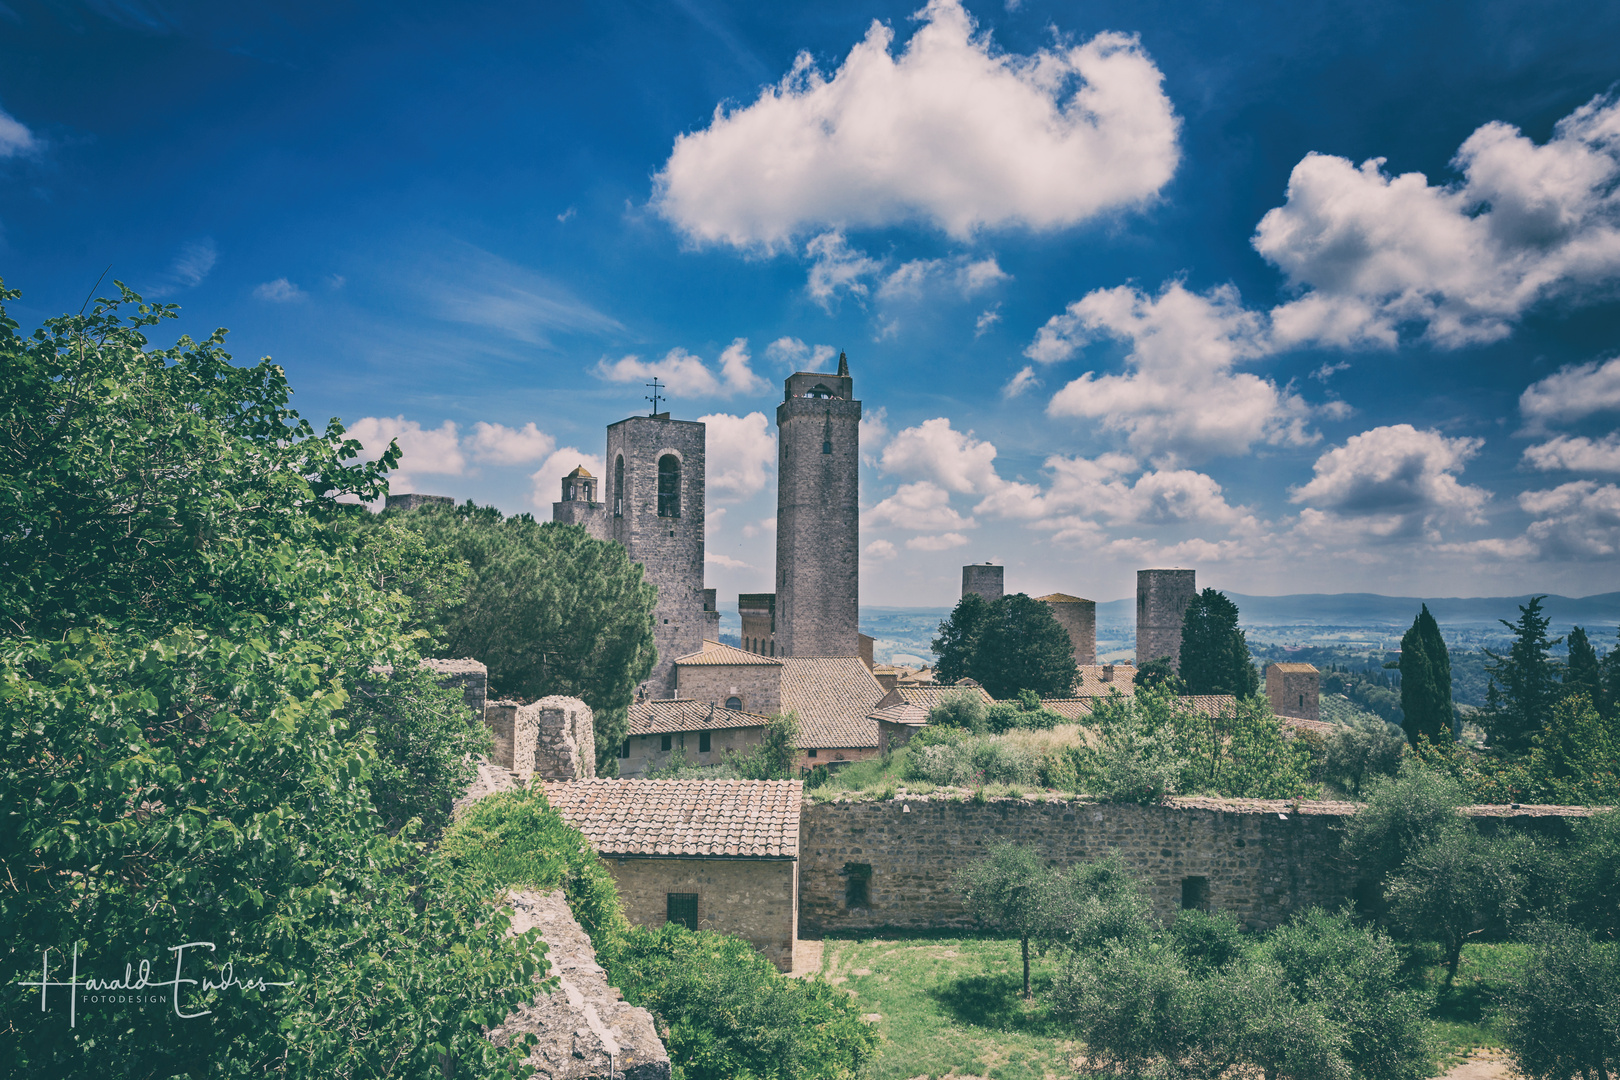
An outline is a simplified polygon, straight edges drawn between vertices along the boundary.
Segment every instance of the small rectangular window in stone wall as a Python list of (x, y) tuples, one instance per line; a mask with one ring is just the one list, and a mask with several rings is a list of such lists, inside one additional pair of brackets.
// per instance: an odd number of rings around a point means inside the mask
[(702, 731), (699, 737), (699, 752), (703, 753), (707, 753), (711, 752), (711, 733), (707, 731)]
[(686, 893), (668, 893), (667, 898), (667, 921), (681, 925), (691, 930), (698, 930), (698, 894)]
[(660, 751), (667, 752), (672, 749), (673, 736), (669, 734), (665, 734), (661, 736), (660, 745)]
[(1209, 882), (1206, 876), (1189, 876), (1182, 879), (1180, 905), (1183, 910), (1209, 911)]
[(844, 869), (846, 881), (845, 892), (845, 907), (850, 908), (867, 908), (870, 902), (870, 880), (872, 876), (872, 866), (868, 864), (846, 863)]

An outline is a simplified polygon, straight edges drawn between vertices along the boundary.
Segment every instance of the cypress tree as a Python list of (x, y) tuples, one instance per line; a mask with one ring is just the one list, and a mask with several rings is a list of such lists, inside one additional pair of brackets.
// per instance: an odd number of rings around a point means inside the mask
[(1568, 638), (1568, 658), (1562, 681), (1564, 698), (1584, 693), (1594, 707), (1601, 707), (1600, 702), (1604, 695), (1604, 675), (1603, 666), (1584, 628), (1578, 626), (1573, 628)]
[(1562, 642), (1562, 638), (1549, 639), (1546, 632), (1551, 618), (1542, 612), (1540, 605), (1545, 596), (1536, 596), (1520, 607), (1521, 617), (1514, 622), (1498, 620), (1513, 633), (1514, 639), (1506, 654), (1483, 650), (1492, 663), (1486, 666), (1489, 677), (1486, 711), (1481, 718), (1494, 746), (1509, 753), (1521, 753), (1529, 750), (1532, 738), (1546, 721), (1552, 706), (1560, 697), (1559, 667), (1550, 657), (1551, 647)]
[(1409, 742), (1416, 747), (1419, 735), (1426, 735), (1432, 742), (1450, 735), (1453, 710), (1449, 653), (1432, 615), (1424, 604), (1412, 626), (1403, 637), (1400, 658), (1396, 665), (1401, 673), (1401, 705), (1404, 716), (1404, 729)]
[(1238, 625), (1239, 609), (1228, 597), (1212, 588), (1207, 588), (1189, 603), (1183, 621), (1179, 674), (1190, 695), (1231, 694), (1241, 698), (1256, 694), (1259, 684), (1259, 675), (1251, 659), (1245, 633)]

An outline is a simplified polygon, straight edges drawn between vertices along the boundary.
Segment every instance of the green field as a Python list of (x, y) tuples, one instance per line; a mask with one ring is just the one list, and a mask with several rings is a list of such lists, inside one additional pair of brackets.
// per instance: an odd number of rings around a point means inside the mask
[[(851, 994), (858, 1008), (878, 1025), (882, 1039), (880, 1053), (870, 1069), (871, 1080), (911, 1080), (915, 1078), (984, 1077), (994, 1080), (1057, 1080), (1075, 1076), (1084, 1049), (1046, 1009), (1043, 992), (1051, 980), (1052, 961), (1037, 958), (1032, 966), (1033, 1002), (1021, 1000), (1021, 965), (1017, 941), (985, 936), (908, 935), (903, 937), (829, 938), (824, 942), (822, 976)], [(1444, 989), (1444, 970), (1437, 957), (1420, 950), (1411, 955), (1411, 976), (1436, 991), (1432, 1030), (1438, 1074), (1472, 1048), (1501, 1045), (1489, 1011), (1524, 957), (1524, 947), (1510, 944), (1466, 945), (1454, 988)]]

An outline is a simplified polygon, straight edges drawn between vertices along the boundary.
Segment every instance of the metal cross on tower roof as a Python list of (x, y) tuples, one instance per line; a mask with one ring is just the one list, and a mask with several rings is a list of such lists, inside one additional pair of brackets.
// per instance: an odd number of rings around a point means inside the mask
[(663, 388), (655, 375), (654, 380), (648, 384), (643, 384), (650, 387), (654, 391), (651, 395), (644, 398), (652, 403), (652, 411), (650, 415), (656, 416), (658, 413), (658, 404), (660, 399), (659, 390)]

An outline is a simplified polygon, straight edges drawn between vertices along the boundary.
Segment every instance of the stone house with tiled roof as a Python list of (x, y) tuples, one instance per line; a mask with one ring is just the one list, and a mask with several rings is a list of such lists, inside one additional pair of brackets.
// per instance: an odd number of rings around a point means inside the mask
[(721, 707), (712, 702), (693, 699), (638, 701), (629, 710), (627, 736), (618, 749), (618, 776), (639, 777), (669, 765), (674, 757), (682, 755), (695, 764), (710, 765), (722, 763), (728, 753), (744, 753), (761, 742), (769, 717), (755, 713)]
[(802, 785), (797, 781), (597, 779), (546, 784), (548, 802), (592, 844), (615, 879), (625, 913), (631, 924), (657, 928), (670, 921), (744, 937), (782, 971), (791, 971), (797, 932), (799, 838)]
[(1283, 662), (1269, 664), (1265, 670), (1265, 690), (1273, 711), (1278, 716), (1310, 721), (1320, 721), (1319, 687), (1320, 675), (1316, 667), (1310, 663)]
[(800, 766), (857, 760), (878, 754), (877, 723), (869, 718), (885, 691), (860, 657), (770, 657), (707, 640), (702, 650), (675, 660), (677, 698), (760, 715), (794, 712), (800, 723)]

